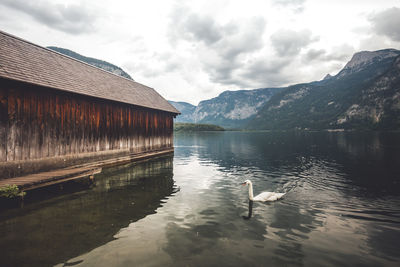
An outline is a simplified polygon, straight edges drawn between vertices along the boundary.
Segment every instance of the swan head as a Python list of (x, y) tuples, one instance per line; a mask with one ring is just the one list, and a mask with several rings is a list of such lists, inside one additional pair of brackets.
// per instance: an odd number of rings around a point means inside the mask
[(242, 183), (240, 184), (243, 186), (250, 185), (251, 183), (251, 181), (250, 180), (246, 180)]

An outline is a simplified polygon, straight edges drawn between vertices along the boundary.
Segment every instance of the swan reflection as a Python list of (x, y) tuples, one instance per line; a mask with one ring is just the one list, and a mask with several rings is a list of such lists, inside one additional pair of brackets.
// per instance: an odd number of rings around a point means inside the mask
[(252, 217), (252, 215), (253, 201), (251, 200), (249, 200), (248, 211), (248, 216), (243, 216), (242, 215), (243, 219), (248, 220)]

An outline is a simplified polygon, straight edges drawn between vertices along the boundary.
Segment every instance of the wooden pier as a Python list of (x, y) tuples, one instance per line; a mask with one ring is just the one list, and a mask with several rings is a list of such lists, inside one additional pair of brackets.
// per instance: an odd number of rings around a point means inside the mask
[(73, 180), (90, 177), (101, 172), (103, 167), (108, 167), (130, 163), (168, 155), (173, 154), (174, 150), (173, 148), (168, 150), (156, 151), (137, 154), (132, 154), (128, 156), (100, 161), (85, 164), (67, 168), (60, 169), (28, 175), (0, 180), (0, 187), (11, 185), (17, 185), (21, 191), (25, 191)]

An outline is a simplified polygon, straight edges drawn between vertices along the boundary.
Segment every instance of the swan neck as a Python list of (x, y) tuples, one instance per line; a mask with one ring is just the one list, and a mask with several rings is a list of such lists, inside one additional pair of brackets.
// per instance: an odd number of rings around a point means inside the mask
[(249, 199), (252, 200), (253, 200), (253, 196), (254, 198), (253, 193), (253, 187), (251, 181), (249, 184)]

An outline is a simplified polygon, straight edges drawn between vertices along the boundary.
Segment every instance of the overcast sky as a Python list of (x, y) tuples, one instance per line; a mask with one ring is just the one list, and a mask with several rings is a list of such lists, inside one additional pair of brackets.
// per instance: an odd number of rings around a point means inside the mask
[(115, 0), (111, 1), (101, 0), (0, 0), (0, 29), (43, 46), (57, 46), (70, 49), (83, 55), (102, 59), (121, 67), (137, 81), (154, 88), (168, 100), (185, 101), (197, 105), (199, 101), (214, 97), (226, 90), (249, 89), (286, 86), (292, 84), (322, 79), (328, 73), (335, 75), (357, 51), (390, 48), (400, 49), (400, 0), (241, 0), (182, 1), (176, 0)]

